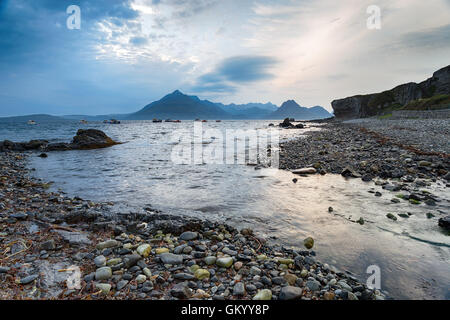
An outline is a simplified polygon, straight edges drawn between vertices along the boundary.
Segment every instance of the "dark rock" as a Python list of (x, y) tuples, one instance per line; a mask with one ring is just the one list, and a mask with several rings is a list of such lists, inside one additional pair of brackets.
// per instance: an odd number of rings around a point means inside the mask
[(297, 287), (289, 286), (285, 286), (287, 287), (283, 287), (280, 292), (279, 297), (280, 300), (290, 300), (299, 299), (302, 295), (302, 289)]
[(441, 218), (439, 220), (438, 225), (443, 228), (447, 230), (450, 230), (450, 216), (445, 216), (447, 217)]
[(31, 275), (24, 278), (20, 279), (20, 284), (21, 284), (25, 285), (30, 283), (36, 280), (39, 276), (38, 274), (34, 274), (36, 275)]
[(40, 248), (41, 246), (41, 250), (52, 251), (50, 250), (55, 250), (56, 247), (55, 242), (54, 240), (49, 240), (44, 242), (42, 242)]
[(347, 177), (351, 177), (358, 178), (362, 176), (357, 172), (357, 171), (350, 167), (346, 167), (341, 173), (342, 176)]
[(292, 123), (291, 123), (289, 118), (285, 118), (283, 122), (279, 124), (280, 127), (285, 128), (289, 128), (293, 126)]
[(124, 261), (125, 266), (127, 269), (132, 267), (137, 264), (138, 261), (142, 259), (143, 258), (139, 255), (135, 254), (130, 254), (132, 255), (128, 255), (123, 258), (123, 263)]
[(80, 149), (84, 150), (89, 149), (95, 149), (109, 147), (118, 144), (118, 143), (114, 141), (103, 132), (99, 130), (93, 129), (86, 129), (88, 130), (79, 129), (76, 135), (73, 139), (72, 144), (72, 149)]
[(187, 282), (183, 282), (178, 284), (177, 284), (170, 290), (170, 294), (174, 297), (181, 299), (188, 299), (192, 296), (192, 292), (190, 288), (189, 289), (188, 284)]

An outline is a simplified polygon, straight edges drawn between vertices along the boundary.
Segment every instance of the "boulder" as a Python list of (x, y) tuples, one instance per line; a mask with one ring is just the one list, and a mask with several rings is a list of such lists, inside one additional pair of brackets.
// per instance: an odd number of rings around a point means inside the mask
[(289, 118), (285, 118), (283, 122), (278, 125), (283, 128), (288, 128), (293, 127), (293, 124), (291, 123)]
[(357, 178), (361, 177), (361, 176), (357, 171), (350, 167), (346, 167), (341, 173), (342, 176), (346, 177), (350, 177)]
[(450, 230), (450, 216), (445, 216), (447, 217), (441, 218), (439, 219), (438, 224), (441, 227), (447, 230)]
[(85, 130), (83, 129), (79, 129), (76, 135), (73, 139), (71, 144), (73, 149), (78, 149), (85, 150), (103, 148), (112, 146), (118, 144), (118, 143), (114, 141), (103, 132), (99, 130), (93, 129), (89, 129)]

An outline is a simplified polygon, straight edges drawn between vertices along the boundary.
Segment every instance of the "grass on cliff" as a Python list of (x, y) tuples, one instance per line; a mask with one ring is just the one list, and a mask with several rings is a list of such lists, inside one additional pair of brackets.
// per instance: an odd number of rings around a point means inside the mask
[(410, 102), (401, 108), (403, 110), (434, 110), (445, 109), (450, 108), (450, 95), (437, 95), (430, 98), (422, 99), (415, 100)]

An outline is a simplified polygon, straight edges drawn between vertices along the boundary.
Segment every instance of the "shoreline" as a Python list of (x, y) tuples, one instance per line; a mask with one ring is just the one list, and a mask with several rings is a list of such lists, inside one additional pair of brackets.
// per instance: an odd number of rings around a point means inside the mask
[[(314, 251), (304, 250), (297, 251), (271, 244), (256, 235), (249, 229), (237, 230), (230, 225), (151, 211), (107, 218), (109, 203), (98, 203), (47, 192), (48, 185), (28, 177), (25, 163), (27, 154), (14, 152), (8, 153), (2, 152), (0, 156), (1, 162), (1, 193), (8, 201), (0, 203), (0, 269), (1, 299), (198, 299), (229, 300), (274, 299), (285, 300), (298, 299), (353, 300), (386, 299), (379, 291), (369, 289), (354, 278), (316, 260)], [(80, 286), (74, 289), (67, 289), (66, 279), (73, 274), (74, 266), (80, 268), (81, 276)]]
[[(268, 243), (248, 229), (240, 231), (226, 224), (167, 214), (146, 208), (144, 212), (112, 217), (108, 215), (111, 203), (98, 203), (47, 192), (48, 185), (29, 177), (25, 164), (28, 153), (4, 152), (0, 154), (2, 166), (1, 194), (16, 200), (0, 202), (0, 275), (3, 299), (175, 299), (240, 299), (267, 298), (271, 295), (273, 299), (385, 299), (383, 294), (369, 290), (349, 274), (342, 273), (334, 268), (316, 261), (314, 251), (303, 250), (297, 251)], [(333, 122), (321, 125), (322, 130), (306, 132), (306, 137), (295, 138), (282, 144), (280, 159), (281, 169), (288, 170), (312, 167), (319, 174), (341, 174), (343, 170), (348, 178), (352, 176), (383, 186), (386, 191), (408, 193), (396, 201), (409, 201), (411, 206), (421, 204), (432, 210), (435, 204), (443, 200), (431, 194), (415, 192), (422, 186), (432, 183), (445, 183), (449, 165), (448, 157), (440, 150), (420, 150), (399, 140), (358, 124)], [(81, 289), (67, 290), (65, 280), (70, 275), (65, 270), (78, 265), (81, 270)], [(197, 232), (194, 240), (180, 240), (178, 236), (184, 232)], [(216, 260), (224, 258), (227, 266), (219, 267)], [(399, 174), (403, 169), (404, 175), (392, 177), (393, 172)], [(346, 152), (334, 153), (336, 147)], [(389, 157), (404, 160), (394, 162)], [(381, 169), (375, 172), (374, 165)]]

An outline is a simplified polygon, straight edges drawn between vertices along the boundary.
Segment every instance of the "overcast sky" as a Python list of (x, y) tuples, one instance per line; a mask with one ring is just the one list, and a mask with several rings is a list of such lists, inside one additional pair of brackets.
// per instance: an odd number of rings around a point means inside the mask
[[(0, 116), (36, 113), (65, 114), (100, 114), (133, 112), (177, 89), (201, 98), (224, 103), (271, 102), (279, 105), (285, 100), (294, 99), (303, 106), (321, 105), (331, 111), (331, 100), (356, 94), (383, 91), (405, 82), (426, 80), (435, 70), (450, 64), (450, 0), (322, 0), (250, 0), (0, 0)], [(69, 5), (78, 5), (81, 10), (81, 30), (68, 30), (66, 21), (69, 16), (65, 11)], [(367, 29), (367, 8), (376, 4), (381, 10), (381, 30)]]

